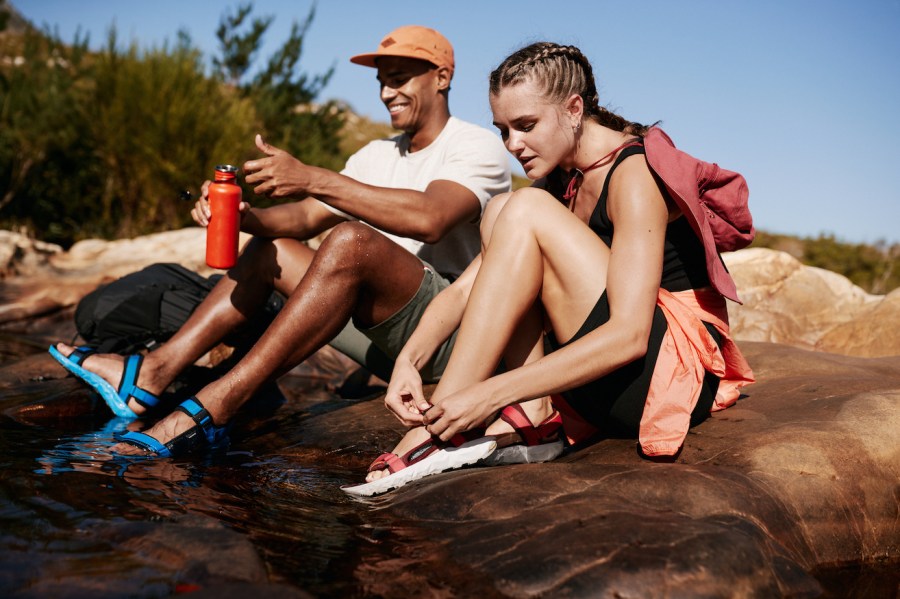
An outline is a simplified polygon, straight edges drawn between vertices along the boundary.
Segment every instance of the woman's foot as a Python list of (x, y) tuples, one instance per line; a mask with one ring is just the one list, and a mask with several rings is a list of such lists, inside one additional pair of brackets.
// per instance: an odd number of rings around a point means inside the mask
[[(553, 414), (554, 409), (549, 397), (545, 397), (518, 403), (532, 424), (536, 425), (542, 422), (548, 418)], [(498, 418), (486, 429), (485, 436), (499, 436), (515, 432), (515, 429), (507, 422)]]
[[(550, 417), (554, 410), (549, 397), (545, 397), (521, 403), (520, 405), (529, 419), (533, 423), (539, 423)], [(428, 439), (431, 435), (421, 426), (410, 430), (392, 451), (395, 455), (402, 456)], [(485, 436), (498, 436), (515, 432), (514, 428), (507, 422), (497, 419), (486, 429)], [(388, 469), (369, 472), (366, 478), (367, 483), (392, 474)]]
[[(125, 358), (117, 354), (91, 354), (81, 363), (81, 367), (102, 378), (115, 388), (119, 388), (125, 367)], [(141, 365), (136, 382), (137, 386), (157, 396), (163, 392), (167, 385), (161, 385), (153, 378), (154, 368), (151, 362), (145, 358)], [(136, 415), (141, 415), (146, 412), (147, 408), (131, 398), (127, 405)], [(57, 343), (56, 348), (63, 356), (68, 357), (75, 351), (75, 347), (62, 343)]]
[[(426, 430), (424, 426), (419, 426), (410, 429), (399, 443), (391, 452), (402, 457), (407, 453), (427, 440), (431, 435)], [(366, 482), (372, 482), (392, 473), (387, 469), (368, 472), (366, 478)]]

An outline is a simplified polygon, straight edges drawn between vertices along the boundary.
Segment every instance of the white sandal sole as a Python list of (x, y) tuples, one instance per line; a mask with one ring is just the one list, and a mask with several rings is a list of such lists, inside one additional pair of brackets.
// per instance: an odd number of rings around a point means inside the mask
[(463, 444), (457, 447), (451, 447), (439, 450), (422, 460), (408, 467), (387, 476), (365, 484), (347, 487), (341, 487), (343, 491), (353, 496), (368, 497), (385, 493), (425, 477), (476, 463), (494, 453), (496, 449), (496, 440), (490, 437), (483, 437)]

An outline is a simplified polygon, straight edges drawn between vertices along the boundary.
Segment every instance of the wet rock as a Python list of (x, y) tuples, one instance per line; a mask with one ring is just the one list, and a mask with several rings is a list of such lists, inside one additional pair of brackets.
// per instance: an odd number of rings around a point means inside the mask
[(260, 583), (268, 580), (263, 562), (253, 545), (245, 536), (227, 528), (219, 520), (195, 515), (178, 516), (172, 522), (144, 523), (131, 523), (116, 527), (103, 533), (118, 538), (122, 550), (135, 554), (141, 561), (155, 564), (162, 569), (179, 573), (179, 584), (194, 584), (202, 587), (232, 581), (254, 583)]
[(184, 584), (179, 586), (177, 590), (177, 596), (182, 596), (186, 593), (190, 593), (190, 599), (246, 599), (251, 597), (255, 599), (313, 599), (313, 595), (284, 584), (260, 583), (256, 584), (246, 583), (233, 583), (229, 584), (215, 584), (205, 587)]

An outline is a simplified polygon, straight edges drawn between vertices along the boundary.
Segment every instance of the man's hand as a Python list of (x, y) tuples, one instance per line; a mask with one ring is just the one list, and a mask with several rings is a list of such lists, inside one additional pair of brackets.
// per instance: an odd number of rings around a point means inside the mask
[(243, 166), (246, 182), (255, 185), (254, 192), (259, 195), (264, 195), (276, 199), (303, 196), (307, 195), (308, 180), (307, 175), (308, 166), (286, 152), (267, 144), (258, 133), (255, 139), (256, 147), (267, 156), (262, 158), (245, 162)]
[[(209, 202), (208, 198), (209, 192), (209, 187), (212, 182), (208, 180), (201, 185), (201, 197), (196, 202), (194, 207), (191, 211), (191, 217), (197, 224), (203, 227), (207, 227), (209, 223), (210, 213)], [(242, 219), (252, 207), (249, 203), (242, 201), (239, 205), (239, 213)]]

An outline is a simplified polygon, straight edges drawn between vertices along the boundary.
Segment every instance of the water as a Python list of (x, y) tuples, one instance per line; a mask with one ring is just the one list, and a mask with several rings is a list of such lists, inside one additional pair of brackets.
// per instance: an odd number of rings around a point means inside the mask
[[(111, 458), (114, 433), (127, 429), (127, 420), (106, 417), (106, 412), (73, 378), (54, 381), (36, 381), (0, 391), (0, 570), (0, 595), (11, 597), (166, 597), (177, 591), (208, 587), (226, 580), (283, 583), (321, 597), (367, 596), (368, 592), (354, 571), (362, 564), (391, 557), (391, 539), (370, 542), (385, 529), (376, 510), (345, 496), (339, 486), (358, 481), (362, 471), (325, 460), (309, 460), (289, 450), (297, 423), (312, 414), (347, 404), (320, 388), (306, 391), (302, 402), (286, 401), (275, 410), (266, 410), (234, 433), (235, 442), (225, 451), (183, 459), (129, 460)], [(44, 399), (44, 410), (21, 410), (36, 399)], [(47, 405), (60, 410), (61, 416), (48, 416)], [(94, 408), (78, 414), (86, 404)]]

